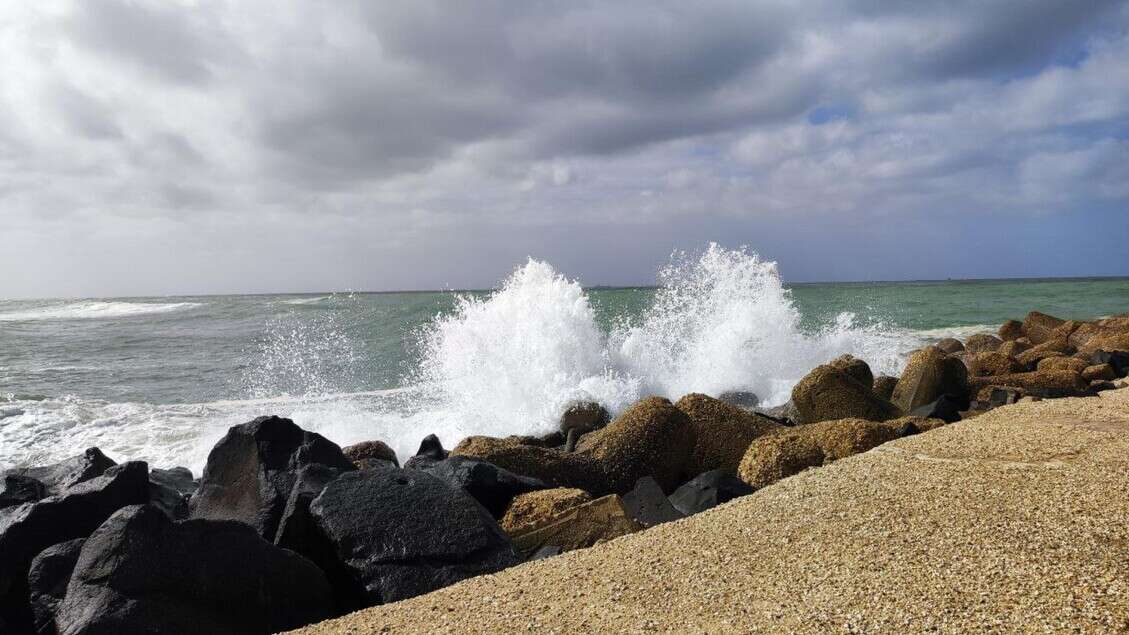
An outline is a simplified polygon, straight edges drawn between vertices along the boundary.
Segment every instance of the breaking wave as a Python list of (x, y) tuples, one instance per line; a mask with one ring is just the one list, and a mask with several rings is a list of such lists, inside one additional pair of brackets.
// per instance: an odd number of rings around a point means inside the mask
[(189, 302), (167, 303), (147, 303), (112, 301), (77, 301), (79, 302), (53, 303), (34, 308), (0, 313), (0, 321), (27, 321), (118, 318), (150, 314), (167, 313), (201, 306), (203, 303)]

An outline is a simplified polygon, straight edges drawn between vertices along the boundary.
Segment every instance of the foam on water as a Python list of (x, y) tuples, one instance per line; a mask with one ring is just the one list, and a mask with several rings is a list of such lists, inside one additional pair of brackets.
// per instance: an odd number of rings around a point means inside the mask
[(189, 302), (167, 303), (145, 303), (114, 301), (78, 301), (80, 302), (54, 303), (28, 310), (0, 312), (0, 321), (25, 321), (117, 318), (160, 313), (166, 313), (201, 306), (201, 303)]

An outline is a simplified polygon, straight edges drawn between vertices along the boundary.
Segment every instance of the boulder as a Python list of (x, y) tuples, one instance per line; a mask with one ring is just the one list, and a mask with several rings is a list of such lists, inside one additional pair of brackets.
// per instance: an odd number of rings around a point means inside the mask
[(1031, 311), (1025, 318), (1023, 324), (1023, 332), (1033, 345), (1041, 344), (1052, 337), (1052, 331), (1064, 323), (1064, 320), (1036, 311)]
[(174, 520), (181, 520), (188, 516), (190, 498), (197, 488), (190, 470), (182, 466), (169, 469), (151, 469), (149, 478), (150, 503), (162, 510)]
[[(315, 559), (323, 545), (318, 529), (309, 511), (311, 502), (324, 491), (325, 487), (343, 473), (341, 470), (314, 463), (302, 467), (298, 472), (293, 486), (281, 515), (277, 532), (273, 541), (276, 546), (283, 547)], [(392, 466), (390, 462), (380, 459), (359, 459), (359, 462), (372, 461), (376, 464), (371, 469), (384, 469)]]
[(289, 419), (272, 416), (257, 418), (250, 422), (232, 427), (210, 452), (198, 489), (190, 501), (190, 517), (217, 520), (237, 520), (252, 526), (268, 541), (274, 541), (280, 519), (300, 468), (315, 463), (343, 471), (355, 470), (354, 466), (337, 445), (318, 434), (303, 430)]
[(896, 406), (873, 394), (872, 390), (840, 369), (830, 365), (821, 365), (814, 369), (796, 384), (792, 391), (792, 400), (803, 424), (849, 417), (855, 417), (881, 421), (901, 415)]
[(417, 469), (420, 465), (432, 462), (442, 460), (448, 457), (450, 453), (444, 448), (437, 436), (433, 434), (428, 434), (421, 442), (416, 454), (408, 459), (403, 466), (408, 469)]
[(44, 483), (32, 477), (18, 474), (8, 474), (4, 476), (0, 492), (0, 509), (25, 503), (37, 501), (47, 496), (47, 489)]
[(546, 483), (538, 479), (519, 475), (478, 458), (463, 456), (451, 456), (446, 459), (422, 465), (419, 469), (439, 478), (448, 484), (461, 489), (471, 496), (486, 508), (494, 518), (501, 518), (515, 497), (521, 494), (550, 488)]
[(1125, 377), (1129, 372), (1129, 352), (1123, 351), (1113, 351), (1097, 350), (1091, 353), (1091, 364), (1108, 364), (1113, 367), (1114, 371), (1118, 377)]
[(385, 443), (379, 440), (371, 440), (358, 443), (342, 448), (342, 452), (346, 458), (352, 462), (359, 468), (358, 463), (363, 460), (379, 460), (386, 461), (398, 467), (399, 463), (395, 452)]
[(546, 547), (558, 547), (557, 553), (585, 548), (642, 530), (643, 526), (630, 517), (619, 496), (612, 494), (577, 506), (562, 512), (543, 524), (534, 526), (513, 536), (514, 546), (524, 554), (534, 554)]
[(56, 621), (61, 635), (107, 633), (151, 633), (174, 634), (209, 633), (274, 633), (329, 618), (332, 610), (331, 590), (323, 573), (308, 559), (265, 542), (254, 529), (240, 522), (197, 519), (175, 522), (152, 506), (132, 506), (118, 511), (87, 539), (75, 564), (66, 595), (58, 607)]
[(606, 425), (610, 420), (610, 416), (607, 410), (599, 403), (587, 401), (570, 404), (561, 416), (559, 426), (561, 433), (567, 435), (572, 429), (581, 434), (593, 431)]
[(1057, 397), (1086, 396), (1090, 395), (1088, 382), (1082, 379), (1081, 374), (1071, 371), (1058, 370), (1060, 371), (1037, 371), (988, 377), (977, 377), (970, 380), (973, 389), (979, 391), (987, 386), (1006, 386), (1016, 388), (1022, 388), (1026, 394), (1047, 398)]
[(1011, 404), (1016, 403), (1027, 394), (1022, 389), (1014, 387), (1004, 386), (987, 385), (979, 389), (976, 396), (976, 401), (987, 409), (989, 409)]
[[(577, 445), (578, 453), (592, 458), (601, 465), (610, 491), (623, 494), (631, 490), (638, 478), (652, 475), (665, 491), (672, 491), (678, 484), (695, 445), (695, 427), (687, 415), (665, 399), (658, 397), (647, 397), (634, 404), (604, 428), (585, 435)], [(595, 493), (593, 489), (583, 488)]]
[(0, 511), (0, 603), (4, 608), (0, 617), (16, 629), (31, 627), (32, 619), (27, 592), (27, 574), (33, 558), (43, 550), (52, 545), (87, 536), (117, 510), (128, 505), (143, 504), (148, 501), (148, 470), (145, 462), (130, 462), (110, 467), (100, 476), (71, 485), (63, 493)]
[(1074, 349), (1065, 338), (1060, 338), (1045, 341), (1017, 355), (1015, 359), (1020, 364), (1028, 368), (1033, 368), (1043, 359), (1050, 357), (1067, 356), (1073, 353)]
[(970, 375), (975, 377), (1008, 374), (1025, 370), (1016, 360), (999, 351), (978, 353), (971, 356), (970, 362), (968, 367)]
[(1014, 340), (1024, 336), (1023, 327), (1023, 323), (1017, 320), (1009, 319), (1004, 322), (1000, 327), (998, 331), (998, 337), (1005, 342)]
[(893, 395), (893, 391), (899, 378), (886, 375), (880, 375), (874, 378), (873, 387), (873, 393), (877, 396), (885, 400), (889, 401)]
[(919, 407), (936, 401), (941, 395), (948, 394), (960, 398), (968, 395), (968, 372), (961, 360), (945, 356), (939, 349), (928, 347), (915, 352), (909, 359), (906, 367), (893, 392), (892, 403), (904, 412), (909, 412)]
[(315, 558), (329, 577), (341, 609), (348, 610), (410, 598), (468, 578), (501, 570), (520, 561), (508, 538), (485, 509), (462, 490), (422, 471), (390, 467), (343, 474), (330, 483), (310, 505), (310, 512), (324, 540), (320, 557)]
[(867, 388), (873, 388), (873, 374), (866, 362), (849, 354), (844, 354), (829, 362), (830, 365), (841, 370)]
[(1083, 348), (1090, 340), (1096, 336), (1104, 335), (1114, 333), (1118, 329), (1112, 329), (1095, 322), (1086, 322), (1081, 324), (1068, 335), (1067, 338), (1071, 345), (1077, 348)]
[(661, 488), (653, 477), (648, 476), (639, 479), (633, 489), (622, 497), (623, 506), (629, 516), (645, 527), (649, 527), (683, 518), (685, 516), (673, 507)]
[(783, 426), (761, 415), (699, 393), (692, 393), (681, 398), (674, 406), (687, 415), (694, 428), (695, 444), (690, 457), (683, 468), (686, 475), (698, 474), (716, 469), (724, 469), (734, 474), (750, 442), (755, 438), (780, 430)]
[(1058, 356), (1041, 359), (1037, 362), (1036, 369), (1040, 371), (1063, 370), (1068, 370), (1081, 373), (1089, 366), (1088, 362), (1073, 357)]
[(1083, 369), (1081, 373), (1083, 380), (1091, 382), (1101, 380), (1109, 381), (1118, 378), (1113, 366), (1107, 363), (1090, 365)]
[[(524, 444), (513, 438), (500, 439), (482, 436), (472, 436), (461, 441), (451, 452), (451, 456), (466, 456), (478, 458), (514, 473), (540, 480), (552, 487), (576, 488), (602, 494), (610, 490), (602, 465), (590, 455), (579, 453), (566, 453), (557, 449)], [(405, 467), (411, 468), (411, 459)]]
[(29, 594), (35, 630), (38, 635), (51, 635), (55, 633), (55, 617), (59, 604), (63, 599), (74, 568), (86, 538), (80, 538), (54, 545), (42, 551), (32, 561), (28, 575)]
[(725, 470), (713, 470), (697, 476), (681, 486), (669, 497), (670, 504), (682, 514), (688, 516), (701, 512), (739, 497), (752, 493), (755, 490), (746, 483)]
[(802, 421), (793, 401), (789, 400), (783, 404), (772, 407), (758, 407), (755, 412), (758, 414), (784, 426), (794, 426)]
[[(934, 402), (920, 406), (911, 411), (910, 415), (927, 419), (938, 419), (948, 423), (952, 423), (961, 420), (961, 412), (969, 408), (970, 402), (967, 396), (958, 397), (944, 393)], [(921, 430), (915, 425), (916, 430)]]
[(950, 338), (944, 338), (933, 344), (944, 352), (950, 354), (964, 351), (964, 346), (958, 339), (949, 337)]
[(968, 337), (965, 343), (965, 350), (971, 353), (977, 353), (996, 351), (1003, 343), (1001, 339), (991, 334), (975, 334)]
[(106, 469), (115, 465), (115, 461), (107, 457), (96, 447), (90, 447), (82, 454), (48, 466), (10, 469), (4, 472), (4, 476), (11, 475), (29, 477), (39, 481), (44, 484), (48, 495), (59, 494), (75, 484), (81, 483), (102, 475)]
[(1083, 325), (1089, 323), (1075, 320), (1066, 320), (1063, 323), (1051, 330), (1049, 340), (1060, 339), (1069, 339), (1072, 334)]
[(760, 402), (759, 398), (755, 393), (748, 391), (731, 390), (720, 393), (716, 398), (723, 402), (743, 409), (744, 410), (751, 411), (758, 406)]
[(1081, 350), (1092, 353), (1100, 350), (1105, 351), (1129, 352), (1129, 330), (1120, 330), (1112, 332), (1104, 333), (1090, 338), (1081, 348)]
[(543, 524), (553, 517), (567, 510), (591, 501), (592, 496), (583, 490), (572, 488), (555, 488), (526, 493), (515, 497), (500, 522), (500, 526), (508, 534), (513, 535), (534, 526)]
[(1029, 349), (1031, 345), (1015, 340), (1005, 342), (994, 352), (1013, 358), (1019, 354)]

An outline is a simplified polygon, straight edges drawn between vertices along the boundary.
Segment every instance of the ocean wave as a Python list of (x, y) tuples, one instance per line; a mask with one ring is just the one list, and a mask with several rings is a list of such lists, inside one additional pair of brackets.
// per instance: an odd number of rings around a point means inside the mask
[(332, 296), (318, 296), (320, 297), (297, 298), (279, 301), (281, 304), (294, 305), (304, 305), (317, 304), (329, 300)]
[(161, 303), (125, 302), (119, 301), (81, 301), (62, 304), (54, 304), (0, 313), (0, 321), (28, 321), (117, 318), (153, 314), (167, 313), (202, 306), (202, 303), (192, 302)]

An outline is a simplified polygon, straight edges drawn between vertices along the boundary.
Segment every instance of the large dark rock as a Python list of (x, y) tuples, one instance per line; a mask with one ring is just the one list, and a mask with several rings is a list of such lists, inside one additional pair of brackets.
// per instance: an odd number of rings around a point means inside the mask
[[(316, 525), (309, 511), (310, 504), (325, 488), (331, 482), (341, 475), (341, 470), (318, 464), (312, 464), (302, 467), (298, 474), (281, 516), (274, 543), (278, 546), (286, 548), (315, 558), (320, 540)], [(388, 462), (378, 460), (374, 469), (382, 469), (389, 466)]]
[(275, 633), (325, 619), (331, 615), (331, 590), (322, 571), (302, 556), (266, 543), (252, 528), (240, 522), (197, 519), (174, 522), (153, 506), (132, 506), (114, 514), (87, 539), (76, 564), (64, 600), (59, 604), (56, 620), (61, 635), (94, 635), (128, 633), (195, 634)]
[(439, 478), (448, 484), (462, 489), (474, 498), (488, 510), (494, 518), (500, 519), (514, 498), (520, 494), (550, 488), (548, 484), (538, 479), (519, 475), (480, 459), (464, 456), (451, 456), (442, 460), (419, 464), (417, 468)]
[(712, 470), (695, 477), (677, 489), (669, 498), (670, 502), (678, 511), (687, 516), (692, 515), (753, 492), (753, 488), (743, 481), (725, 470)]
[(361, 468), (361, 461), (378, 460), (386, 461), (396, 466), (400, 466), (395, 453), (387, 444), (379, 440), (371, 440), (353, 444), (342, 449), (343, 454), (359, 468)]
[(328, 485), (309, 507), (326, 544), (319, 563), (329, 576), (341, 608), (346, 610), (404, 599), (432, 591), (470, 577), (495, 572), (520, 561), (509, 540), (485, 508), (460, 489), (422, 471), (392, 468), (345, 473)]
[(1118, 377), (1123, 377), (1129, 374), (1129, 352), (1121, 351), (1110, 351), (1098, 350), (1092, 353), (1091, 358), (1092, 364), (1108, 364), (1111, 366)]
[(45, 485), (49, 495), (57, 494), (76, 484), (92, 479), (103, 474), (106, 469), (115, 465), (115, 461), (107, 457), (96, 447), (90, 447), (82, 454), (51, 465), (45, 466), (13, 469), (6, 471), (4, 475), (15, 475), (33, 478), (41, 482)]
[(911, 411), (910, 415), (930, 419), (939, 419), (951, 423), (961, 420), (961, 412), (970, 408), (970, 401), (967, 394), (961, 395), (954, 395), (944, 394), (931, 403), (920, 406)]
[(44, 483), (32, 477), (18, 474), (9, 474), (4, 476), (3, 481), (0, 485), (0, 509), (29, 502), (35, 502), (47, 496), (47, 489)]
[[(565, 452), (559, 449), (530, 445), (515, 437), (499, 438), (480, 436), (471, 436), (460, 442), (451, 452), (451, 456), (469, 456), (481, 459), (517, 474), (536, 478), (554, 487), (577, 488), (599, 495), (609, 492), (609, 484), (602, 464), (587, 454), (579, 452)], [(413, 469), (420, 464), (413, 459), (406, 464), (406, 468)]]
[(634, 488), (622, 497), (623, 506), (629, 516), (645, 527), (649, 527), (683, 518), (683, 514), (673, 507), (661, 488), (654, 478), (648, 476), (638, 480)]
[(725, 403), (750, 411), (754, 409), (759, 405), (760, 401), (759, 397), (754, 393), (750, 391), (738, 390), (729, 390), (718, 394), (717, 399)]
[(409, 469), (417, 469), (422, 465), (437, 461), (443, 460), (449, 456), (449, 451), (444, 448), (439, 438), (434, 434), (428, 434), (421, 442), (416, 454), (408, 459), (403, 466)]
[(38, 554), (32, 561), (28, 576), (29, 597), (33, 614), (35, 630), (38, 635), (52, 635), (56, 632), (54, 620), (58, 606), (65, 596), (67, 587), (82, 547), (86, 539), (80, 538), (51, 546)]
[(252, 526), (268, 541), (274, 541), (280, 519), (299, 471), (305, 465), (320, 464), (343, 471), (355, 470), (354, 466), (337, 445), (317, 434), (303, 430), (288, 419), (272, 416), (257, 418), (250, 422), (232, 427), (210, 452), (198, 489), (190, 502), (190, 517), (217, 520), (237, 520)]
[(112, 514), (123, 506), (146, 503), (148, 499), (148, 470), (145, 462), (130, 462), (107, 469), (103, 475), (71, 486), (64, 493), (0, 511), (0, 616), (14, 629), (29, 629), (32, 617), (27, 592), (27, 573), (34, 557), (51, 545), (87, 536)]
[(149, 476), (150, 486), (150, 503), (159, 508), (176, 521), (188, 517), (190, 496), (197, 490), (197, 485), (190, 470), (182, 466), (169, 469), (152, 469)]

